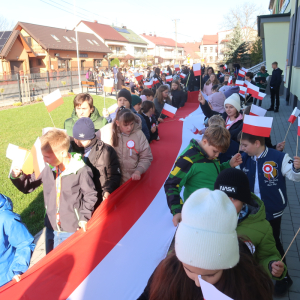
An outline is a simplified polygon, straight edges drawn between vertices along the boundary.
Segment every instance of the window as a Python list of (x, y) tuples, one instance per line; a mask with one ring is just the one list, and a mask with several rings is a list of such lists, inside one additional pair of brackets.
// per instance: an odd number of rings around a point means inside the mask
[(88, 42), (92, 45), (94, 45), (91, 40), (87, 39)]
[(70, 44), (72, 42), (68, 37), (64, 36), (63, 36)]
[(178, 53), (178, 55), (182, 56), (182, 50), (179, 50)]
[(76, 39), (73, 37), (70, 38), (75, 42), (76, 42)]
[(207, 53), (207, 47), (204, 47), (204, 53)]
[(40, 66), (42, 65), (42, 59), (37, 59), (37, 65)]
[(30, 37), (25, 37), (25, 39), (28, 45), (31, 46), (32, 46), (32, 38)]
[(97, 67), (101, 67), (102, 65), (102, 60), (98, 59), (97, 59), (95, 60), (94, 61), (94, 67), (96, 68)]
[(210, 63), (211, 62), (213, 61), (213, 57), (211, 55), (209, 58)]
[(113, 47), (111, 46), (108, 47), (110, 48), (108, 49), (113, 50)]
[(61, 42), (60, 41), (56, 36), (51, 34), (51, 35), (57, 42)]
[(120, 51), (120, 47), (116, 47), (116, 51), (119, 52)]
[(213, 47), (210, 47), (210, 53), (214, 52), (213, 51)]
[(93, 40), (91, 41), (98, 46), (100, 45), (96, 42), (98, 41)]
[(66, 60), (58, 59), (58, 68), (66, 68), (67, 64), (67, 61)]

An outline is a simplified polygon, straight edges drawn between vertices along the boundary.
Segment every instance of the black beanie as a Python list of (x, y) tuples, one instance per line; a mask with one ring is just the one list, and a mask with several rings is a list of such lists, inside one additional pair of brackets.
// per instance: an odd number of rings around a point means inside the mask
[(84, 117), (77, 120), (73, 127), (73, 137), (78, 140), (91, 140), (95, 138), (95, 129), (93, 121), (89, 118)]
[(229, 168), (222, 171), (218, 176), (215, 182), (214, 187), (215, 190), (220, 190), (227, 194), (228, 196), (240, 201), (244, 202), (244, 203), (252, 205), (253, 201), (251, 197), (251, 192), (248, 178), (246, 174), (242, 171), (238, 169), (234, 168)]
[(131, 106), (132, 103), (132, 99), (130, 91), (129, 91), (126, 89), (121, 89), (118, 94), (117, 98), (123, 97), (127, 99), (129, 102)]

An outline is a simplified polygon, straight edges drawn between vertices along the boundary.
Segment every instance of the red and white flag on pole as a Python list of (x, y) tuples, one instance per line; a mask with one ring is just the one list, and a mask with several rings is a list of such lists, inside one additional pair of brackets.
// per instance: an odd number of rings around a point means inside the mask
[(299, 109), (295, 107), (291, 115), (288, 120), (288, 122), (292, 123), (293, 124), (299, 115), (300, 114), (300, 110)]
[[(298, 126), (297, 135), (300, 136), (300, 117), (298, 117)], [(297, 153), (296, 154), (297, 156)]]
[(49, 113), (55, 109), (59, 106), (63, 104), (63, 99), (61, 93), (59, 89), (56, 90), (43, 98), (44, 103)]
[(186, 76), (184, 73), (180, 73), (180, 78), (184, 79)]
[(175, 115), (177, 110), (178, 109), (174, 107), (166, 103), (165, 103), (161, 113), (171, 118), (173, 118)]
[(236, 80), (236, 81), (235, 85), (238, 86), (245, 86), (245, 81), (241, 80)]
[(226, 85), (231, 85), (232, 83), (232, 76), (230, 76), (228, 80), (228, 84)]
[(225, 70), (228, 68), (226, 64), (223, 66), (224, 71)]
[(166, 81), (169, 82), (173, 81), (173, 78), (171, 74), (170, 76), (166, 76)]
[(144, 84), (147, 88), (151, 89), (153, 86), (153, 80), (152, 80), (149, 82), (146, 81)]
[(159, 80), (158, 79), (153, 77), (153, 85), (157, 84), (158, 82), (159, 84)]
[(252, 95), (253, 97), (257, 98), (259, 94), (259, 87), (254, 85), (253, 84), (248, 82), (247, 85), (247, 93)]
[(241, 70), (246, 73), (248, 72), (248, 69), (247, 69), (243, 67), (242, 66)]
[(241, 69), (239, 69), (238, 76), (243, 77), (245, 77), (246, 72), (245, 72)]
[(175, 71), (180, 71), (180, 69), (179, 64), (176, 64), (174, 65)]
[(198, 277), (200, 285), (202, 291), (203, 297), (206, 300), (234, 300), (221, 292), (213, 285), (209, 283), (201, 278), (201, 275), (198, 275)]
[(242, 131), (242, 132), (250, 134), (255, 136), (270, 137), (272, 125), (273, 118), (271, 117), (260, 117), (248, 115), (245, 115), (244, 120)]
[(112, 79), (104, 79), (104, 85), (103, 83), (104, 89), (104, 91), (108, 93), (112, 93), (112, 92), (114, 85), (114, 79), (110, 78)]
[(239, 86), (239, 92), (241, 95), (245, 95), (247, 92), (247, 88), (243, 86)]
[(31, 151), (33, 158), (33, 170), (35, 174), (35, 178), (38, 179), (38, 178), (45, 167), (45, 164), (41, 150), (41, 143), (40, 138), (37, 138), (37, 139), (32, 148)]
[(260, 92), (254, 97), (260, 100), (263, 100), (266, 95), (265, 93)]
[(193, 134), (199, 134), (199, 130), (194, 126), (193, 127), (191, 130)]
[(193, 64), (194, 77), (195, 76), (200, 76), (201, 74), (201, 64), (199, 63), (195, 63), (197, 64)]
[(264, 117), (267, 111), (267, 110), (256, 105), (252, 104), (251, 107), (250, 111), (250, 115), (255, 116), (257, 116)]
[(143, 78), (143, 74), (136, 72), (135, 71), (134, 75), (137, 81), (141, 81)]

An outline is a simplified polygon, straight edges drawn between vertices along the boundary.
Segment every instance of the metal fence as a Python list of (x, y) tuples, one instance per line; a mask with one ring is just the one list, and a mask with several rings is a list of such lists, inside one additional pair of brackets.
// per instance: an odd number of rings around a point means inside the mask
[[(56, 72), (50, 72), (23, 74), (28, 77), (30, 95), (30, 99), (33, 100), (40, 95), (47, 94), (59, 88), (62, 94), (66, 94), (69, 92), (79, 88), (79, 82), (87, 80), (85, 75), (88, 69), (82, 69), (80, 72), (80, 78), (77, 70), (72, 71)], [(8, 75), (0, 75), (0, 104), (2, 100), (6, 102), (22, 101), (21, 78), (23, 77), (18, 74), (10, 74)]]

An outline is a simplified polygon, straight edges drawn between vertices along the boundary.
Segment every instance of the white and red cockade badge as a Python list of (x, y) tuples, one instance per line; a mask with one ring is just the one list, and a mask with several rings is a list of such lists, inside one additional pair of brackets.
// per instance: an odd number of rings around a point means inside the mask
[(130, 149), (130, 156), (132, 156), (132, 149), (134, 149), (134, 150), (138, 155), (138, 152), (135, 148), (135, 142), (133, 140), (129, 140), (126, 145), (128, 146), (126, 147)]
[(267, 174), (268, 179), (270, 180), (271, 175), (273, 179), (274, 177), (272, 173), (273, 173), (273, 166), (270, 164), (265, 164), (263, 167), (263, 171), (266, 175)]

